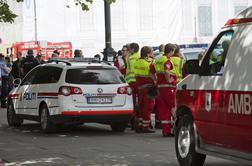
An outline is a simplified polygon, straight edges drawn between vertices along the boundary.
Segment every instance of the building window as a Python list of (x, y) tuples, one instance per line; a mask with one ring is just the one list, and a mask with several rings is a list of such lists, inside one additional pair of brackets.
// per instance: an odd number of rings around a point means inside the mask
[(248, 0), (235, 0), (233, 1), (234, 5), (234, 15), (236, 15), (240, 13), (242, 11), (248, 7)]
[(153, 11), (153, 0), (140, 0), (139, 3), (139, 17), (140, 17), (139, 21), (140, 27), (139, 25), (140, 30), (153, 30), (153, 16), (154, 18)]
[(242, 11), (248, 7), (244, 5), (236, 5), (238, 6), (234, 6), (234, 15), (236, 15), (240, 13)]
[(202, 4), (204, 5), (199, 5), (198, 8), (198, 19), (199, 31), (199, 35), (202, 36), (211, 36), (213, 34), (212, 23), (212, 9), (211, 4)]

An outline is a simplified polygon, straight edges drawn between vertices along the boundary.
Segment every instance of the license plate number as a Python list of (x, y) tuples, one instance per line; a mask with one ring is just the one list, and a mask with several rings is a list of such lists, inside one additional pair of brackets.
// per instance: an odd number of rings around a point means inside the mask
[(111, 104), (112, 102), (112, 98), (110, 97), (88, 97), (87, 99), (87, 103), (90, 104)]

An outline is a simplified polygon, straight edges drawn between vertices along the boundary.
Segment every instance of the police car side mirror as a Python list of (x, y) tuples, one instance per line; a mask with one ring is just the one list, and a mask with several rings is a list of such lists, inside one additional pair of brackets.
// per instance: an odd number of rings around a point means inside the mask
[(199, 64), (199, 60), (198, 59), (194, 60), (196, 59), (192, 60), (187, 60), (183, 67), (184, 69), (182, 70), (184, 70), (186, 74), (199, 74), (200, 68)]
[(14, 87), (18, 87), (21, 83), (21, 79), (19, 78), (17, 78), (13, 80), (13, 83)]

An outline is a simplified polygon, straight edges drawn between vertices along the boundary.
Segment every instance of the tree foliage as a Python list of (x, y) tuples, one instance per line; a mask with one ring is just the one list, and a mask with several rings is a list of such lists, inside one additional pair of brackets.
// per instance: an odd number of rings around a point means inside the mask
[[(73, 0), (75, 1), (75, 5), (80, 5), (83, 11), (88, 11), (89, 9), (89, 5), (93, 3), (93, 0)], [(106, 0), (107, 2), (111, 4), (112, 3), (116, 1), (117, 0)], [(68, 4), (67, 7), (70, 7)]]
[(0, 22), (8, 22), (13, 23), (15, 18), (18, 16), (10, 10), (9, 6), (6, 1), (2, 0), (0, 0)]
[[(15, 14), (10, 8), (8, 4), (7, 0), (0, 0), (0, 22), (9, 23), (13, 23), (15, 19), (18, 15)], [(93, 2), (93, 0), (73, 0), (75, 3), (75, 5), (80, 6), (83, 11), (88, 11), (89, 9), (89, 4), (90, 6)], [(117, 0), (106, 0), (107, 2), (111, 4), (112, 3), (116, 1)], [(22, 2), (25, 0), (14, 0), (14, 1), (18, 2)], [(66, 7), (70, 8), (70, 7), (68, 4)]]

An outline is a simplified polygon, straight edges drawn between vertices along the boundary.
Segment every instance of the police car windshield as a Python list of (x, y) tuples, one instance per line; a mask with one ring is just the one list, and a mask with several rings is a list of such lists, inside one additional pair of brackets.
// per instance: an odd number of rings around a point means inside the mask
[(66, 77), (66, 81), (67, 83), (78, 84), (118, 84), (125, 83), (125, 81), (123, 77), (116, 69), (112, 68), (101, 68), (97, 67), (95, 68), (86, 68), (68, 69), (67, 72)]

